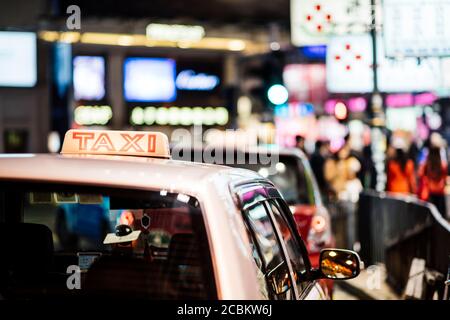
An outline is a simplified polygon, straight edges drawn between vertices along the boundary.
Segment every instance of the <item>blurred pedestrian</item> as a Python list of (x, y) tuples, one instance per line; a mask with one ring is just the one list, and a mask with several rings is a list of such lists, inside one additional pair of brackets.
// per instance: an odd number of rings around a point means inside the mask
[(325, 181), (328, 183), (331, 190), (331, 196), (340, 200), (349, 200), (353, 202), (356, 202), (362, 189), (362, 184), (358, 178), (358, 174), (361, 169), (361, 164), (358, 159), (351, 155), (351, 150), (349, 144), (345, 144), (337, 153), (335, 157), (326, 160), (324, 170)]
[(420, 199), (433, 203), (443, 216), (446, 216), (446, 208), (445, 191), (447, 172), (448, 165), (446, 161), (442, 159), (440, 147), (431, 146), (428, 151), (428, 155), (424, 163), (419, 167), (419, 182), (418, 195)]
[(392, 192), (408, 194), (415, 194), (416, 190), (416, 179), (414, 167), (414, 163), (408, 156), (405, 150), (406, 149), (403, 143), (397, 142), (399, 143), (393, 143), (393, 147), (395, 150), (392, 158), (388, 160), (387, 167), (387, 191)]
[(442, 136), (437, 132), (434, 132), (430, 134), (430, 135), (425, 141), (419, 154), (419, 159), (418, 161), (419, 165), (425, 163), (426, 159), (427, 159), (430, 148), (437, 147), (440, 149), (442, 161), (447, 161), (446, 147), (446, 143)]
[(362, 161), (361, 180), (363, 187), (367, 189), (375, 189), (377, 172), (376, 171), (375, 164), (372, 158), (372, 150), (371, 145), (366, 145), (365, 147), (364, 145), (362, 156), (363, 154)]
[(307, 151), (306, 153), (305, 144), (305, 138), (303, 136), (299, 135), (298, 134), (295, 138), (296, 142), (296, 148), (300, 149), (307, 157), (308, 155)]
[(324, 173), (324, 166), (326, 159), (330, 156), (329, 151), (329, 142), (325, 142), (318, 140), (315, 145), (315, 152), (311, 155), (310, 162), (312, 170), (315, 176), (321, 192), (326, 192), (326, 183)]
[(420, 149), (415, 141), (413, 141), (412, 140), (411, 145), (408, 151), (408, 157), (414, 162), (415, 166), (416, 167), (417, 167), (420, 161), (419, 162), (420, 154)]

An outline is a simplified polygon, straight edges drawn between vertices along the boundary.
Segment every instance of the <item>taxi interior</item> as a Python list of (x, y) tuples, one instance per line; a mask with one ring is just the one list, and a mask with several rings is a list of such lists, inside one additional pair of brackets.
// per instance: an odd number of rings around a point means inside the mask
[[(39, 184), (5, 181), (0, 183), (0, 250), (2, 257), (0, 261), (0, 299), (35, 299), (77, 297), (98, 297), (160, 299), (217, 299), (208, 244), (200, 207), (196, 199), (187, 195), (172, 193), (165, 190), (151, 191), (127, 190), (48, 184)], [(119, 234), (117, 226), (128, 226), (138, 237), (130, 238), (130, 234)]]

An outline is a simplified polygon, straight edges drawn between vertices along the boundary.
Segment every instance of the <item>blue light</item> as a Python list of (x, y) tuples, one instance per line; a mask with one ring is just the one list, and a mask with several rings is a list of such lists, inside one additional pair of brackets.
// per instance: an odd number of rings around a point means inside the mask
[(74, 96), (75, 100), (80, 101), (80, 100), (97, 101), (102, 100), (105, 96), (106, 92), (105, 85), (105, 58), (101, 56), (76, 56), (73, 60), (73, 76)]
[(37, 38), (35, 33), (31, 32), (1, 31), (0, 34), (0, 87), (34, 87), (37, 82)]
[(71, 84), (72, 80), (72, 49), (71, 44), (60, 42), (56, 42), (53, 47), (54, 53), (54, 63), (53, 74), (57, 91), (58, 96), (61, 98), (66, 94)]
[(301, 48), (302, 53), (308, 58), (313, 59), (318, 59), (325, 60), (326, 58), (326, 45), (318, 45), (314, 46), (306, 46)]
[(174, 60), (163, 58), (126, 58), (124, 64), (124, 93), (126, 101), (145, 102), (173, 102), (177, 97), (175, 82), (176, 65)]

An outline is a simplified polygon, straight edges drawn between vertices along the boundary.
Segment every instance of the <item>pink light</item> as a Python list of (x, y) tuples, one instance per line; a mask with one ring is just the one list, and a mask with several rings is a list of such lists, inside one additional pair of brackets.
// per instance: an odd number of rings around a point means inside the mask
[(335, 106), (338, 101), (334, 99), (330, 99), (325, 102), (324, 109), (327, 114), (334, 114), (334, 110)]
[(437, 98), (435, 94), (427, 92), (428, 93), (425, 93), (419, 94), (415, 96), (415, 104), (418, 105), (429, 105), (434, 103), (434, 102)]
[(330, 140), (330, 148), (332, 153), (336, 153), (343, 146), (345, 142), (344, 138), (338, 138)]
[(354, 112), (364, 112), (367, 108), (367, 102), (365, 98), (361, 97), (354, 97), (356, 98), (351, 98), (346, 100), (342, 100), (330, 99), (326, 101), (324, 105), (324, 109), (327, 114), (334, 115), (335, 111), (335, 107), (338, 102), (342, 102), (348, 106), (349, 111)]
[(390, 94), (392, 95), (387, 95), (386, 100), (386, 105), (389, 107), (399, 107), (412, 106), (413, 104), (413, 96), (410, 94)]
[(406, 107), (416, 105), (429, 105), (434, 103), (437, 98), (435, 94), (429, 92), (425, 93), (419, 94), (415, 96), (411, 94), (391, 94), (386, 97), (386, 105), (389, 107)]
[(351, 112), (363, 112), (366, 110), (367, 106), (367, 104), (366, 99), (365, 99), (361, 97), (356, 97), (358, 98), (352, 98), (348, 99), (347, 104)]

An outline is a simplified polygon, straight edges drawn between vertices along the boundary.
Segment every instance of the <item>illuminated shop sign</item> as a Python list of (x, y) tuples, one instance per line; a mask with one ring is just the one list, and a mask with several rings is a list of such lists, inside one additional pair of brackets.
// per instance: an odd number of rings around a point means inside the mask
[(301, 51), (307, 58), (312, 59), (316, 59), (325, 60), (326, 56), (326, 45), (316, 45), (312, 46), (306, 46), (301, 48)]
[(403, 108), (386, 108), (386, 127), (390, 130), (403, 130), (413, 132), (417, 129), (417, 119), (421, 114), (421, 109), (417, 107), (407, 107)]
[(37, 79), (37, 47), (36, 34), (31, 32), (13, 32), (1, 31), (0, 36), (0, 87), (32, 87), (36, 85)]
[(420, 106), (431, 105), (439, 98), (435, 94), (431, 93), (422, 93), (417, 95), (409, 94), (391, 94), (386, 96), (386, 106), (395, 108), (396, 107), (401, 107)]
[(450, 25), (448, 17), (450, 16), (450, 0), (383, 0), (383, 31), (386, 49), (386, 55), (392, 57), (399, 56), (411, 56), (415, 57), (432, 56), (450, 56)]
[(74, 96), (75, 100), (102, 100), (105, 96), (105, 58), (101, 56), (76, 56), (73, 60), (73, 78)]
[(151, 40), (172, 41), (177, 42), (182, 41), (191, 42), (200, 41), (205, 35), (205, 30), (203, 26), (197, 25), (184, 25), (176, 24), (172, 25), (152, 23), (146, 27), (146, 36)]
[(283, 74), (283, 81), (289, 93), (289, 101), (294, 101), (307, 102), (316, 105), (322, 105), (328, 96), (328, 93), (326, 89), (326, 69), (325, 64), (289, 64), (284, 67)]
[(111, 119), (113, 115), (111, 107), (107, 105), (99, 106), (86, 106), (82, 105), (75, 108), (74, 113), (74, 120), (76, 124), (89, 126), (90, 125), (106, 125)]
[(203, 125), (209, 126), (216, 125), (222, 126), (227, 124), (229, 119), (228, 110), (224, 107), (180, 107), (174, 106), (168, 107), (146, 106), (145, 107), (137, 106), (132, 109), (130, 116), (130, 123), (133, 125), (169, 125), (180, 126)]
[[(364, 35), (342, 36), (332, 38), (327, 49), (326, 70), (326, 78), (327, 88), (329, 92), (338, 93), (367, 93), (373, 91), (373, 70), (372, 43), (370, 35), (366, 34)], [(419, 64), (416, 58), (407, 58), (396, 60), (386, 58), (384, 54), (384, 47), (380, 37), (377, 48), (378, 76), (378, 87), (380, 91), (389, 93), (402, 92), (433, 91), (443, 86), (440, 84), (441, 73), (440, 63), (438, 58), (433, 58), (425, 59)]]
[(177, 96), (175, 83), (176, 65), (175, 60), (164, 58), (129, 57), (124, 60), (124, 96), (126, 101), (133, 102), (171, 102), (175, 100)]
[(329, 37), (336, 35), (353, 34), (360, 34), (366, 32), (367, 28), (371, 22), (371, 0), (361, 0), (357, 1), (353, 0), (291, 0), (291, 41), (295, 46), (318, 45), (328, 44)]
[(274, 113), (276, 117), (285, 118), (305, 117), (306, 116), (313, 115), (314, 113), (314, 107), (312, 104), (308, 103), (287, 103), (289, 104), (280, 105), (275, 107)]
[(220, 81), (219, 77), (215, 75), (211, 75), (204, 73), (197, 73), (193, 70), (184, 70), (179, 73), (176, 79), (176, 85), (177, 89), (182, 90), (209, 91), (215, 89), (219, 85)]

